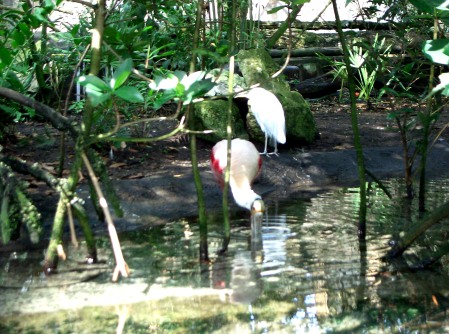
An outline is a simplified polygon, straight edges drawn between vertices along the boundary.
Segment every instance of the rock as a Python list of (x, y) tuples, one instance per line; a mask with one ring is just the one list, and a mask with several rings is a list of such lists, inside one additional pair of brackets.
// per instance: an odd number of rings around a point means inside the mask
[[(208, 100), (195, 104), (195, 116), (196, 130), (202, 131), (205, 130), (213, 130), (213, 132), (209, 134), (203, 134), (197, 136), (203, 139), (212, 142), (217, 142), (228, 137), (226, 132), (227, 122), (228, 101), (223, 99), (218, 100)], [(233, 132), (234, 132), (233, 138), (237, 137), (244, 139), (248, 139), (248, 135), (245, 130), (243, 121), (239, 110), (235, 104), (233, 104), (232, 111)]]
[[(227, 96), (229, 93), (228, 87), (229, 77), (229, 70), (214, 69), (209, 72), (210, 73), (206, 76), (215, 78), (216, 86), (211, 90), (204, 95), (209, 96)], [(234, 76), (234, 83), (233, 88), (234, 92), (238, 92), (243, 90), (246, 86), (245, 81), (243, 77), (235, 73)]]
[[(242, 50), (238, 53), (237, 58), (243, 76), (248, 87), (258, 83), (264, 88), (274, 93), (278, 98), (283, 106), (286, 120), (287, 143), (302, 142), (309, 143), (317, 138), (317, 130), (316, 125), (308, 104), (298, 92), (290, 91), (289, 85), (282, 75), (272, 79), (270, 76), (278, 71), (279, 67), (265, 50), (261, 49), (254, 49), (252, 50)], [(255, 121), (253, 116), (249, 115), (247, 119), (247, 127), (251, 138), (259, 140), (264, 140), (264, 135)]]

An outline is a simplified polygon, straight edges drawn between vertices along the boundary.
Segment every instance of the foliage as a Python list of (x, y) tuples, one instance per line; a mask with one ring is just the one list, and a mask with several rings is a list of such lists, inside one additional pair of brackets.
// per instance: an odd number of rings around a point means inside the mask
[(143, 97), (136, 87), (130, 86), (123, 86), (130, 75), (132, 70), (132, 61), (128, 58), (116, 69), (108, 84), (98, 77), (91, 75), (85, 75), (78, 78), (78, 82), (83, 86), (86, 87), (86, 92), (92, 106), (95, 107), (109, 100), (113, 97), (117, 97), (131, 103), (140, 103), (144, 101)]
[(150, 84), (150, 88), (156, 91), (163, 90), (164, 92), (155, 103), (155, 108), (158, 108), (170, 100), (180, 101), (187, 105), (191, 103), (196, 99), (203, 96), (215, 86), (210, 77), (206, 78), (206, 73), (202, 71), (195, 72), (189, 75), (182, 71), (177, 71), (168, 74), (166, 77), (157, 76), (154, 81)]
[[(353, 44), (352, 49), (349, 49), (349, 60), (351, 64), (351, 68), (356, 72), (349, 74), (354, 76), (356, 80), (356, 88), (359, 92), (359, 98), (366, 100), (370, 98), (372, 92), (376, 81), (387, 69), (387, 65), (389, 62), (387, 57), (391, 49), (391, 45), (386, 45), (386, 39), (384, 38), (379, 41), (379, 36), (376, 34), (373, 41), (362, 41)], [(348, 72), (344, 62), (340, 61), (332, 61), (333, 66), (335, 71), (334, 75), (341, 79), (343, 86), (348, 80)]]
[(26, 226), (30, 236), (31, 241), (38, 242), (42, 229), (40, 218), (40, 214), (35, 206), (25, 193), (27, 185), (18, 179), (9, 166), (0, 161), (0, 197), (1, 201), (0, 212), (0, 221), (2, 241), (5, 245), (12, 239), (18, 238), (20, 229), (22, 225)]

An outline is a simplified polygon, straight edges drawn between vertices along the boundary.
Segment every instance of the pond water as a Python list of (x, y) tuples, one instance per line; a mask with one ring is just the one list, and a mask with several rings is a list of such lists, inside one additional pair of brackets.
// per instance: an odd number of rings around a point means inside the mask
[[(100, 239), (100, 258), (108, 260), (80, 282), (52, 281), (36, 275), (42, 253), (22, 252), (1, 255), (0, 294), (0, 333), (270, 333), (449, 333), (449, 268), (444, 259), (442, 266), (429, 270), (399, 272), (379, 260), (389, 249), (388, 243), (419, 218), (415, 204), (402, 199), (405, 189), (399, 180), (385, 182), (395, 199), (391, 200), (374, 184), (370, 184), (367, 238), (366, 243), (360, 243), (357, 236), (358, 189), (344, 189), (318, 195), (310, 199), (279, 203), (270, 207), (262, 220), (251, 223), (248, 217), (233, 219), (229, 250), (223, 255), (216, 255), (221, 246), (221, 217), (209, 217), (209, 241), (210, 263), (200, 264), (198, 260), (198, 230), (196, 221), (187, 219), (120, 235), (125, 258), (132, 271), (131, 277), (114, 284), (109, 282), (114, 261), (107, 238)], [(447, 219), (436, 226), (412, 249), (406, 253), (405, 260), (411, 264), (426, 252), (433, 251), (436, 240), (446, 240), (449, 232)], [(428, 210), (449, 201), (449, 180), (436, 180), (429, 183)], [(64, 277), (71, 273), (82, 274), (83, 269), (78, 266), (64, 271), (64, 263), (59, 276)], [(11, 267), (28, 270), (24, 277), (11, 277)], [(71, 254), (71, 261), (75, 264), (79, 251)]]

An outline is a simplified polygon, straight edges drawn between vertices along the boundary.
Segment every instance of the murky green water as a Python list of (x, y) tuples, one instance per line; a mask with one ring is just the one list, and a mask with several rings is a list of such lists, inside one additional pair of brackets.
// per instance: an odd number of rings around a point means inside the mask
[[(232, 238), (228, 252), (220, 257), (215, 253), (221, 246), (220, 217), (211, 217), (209, 243), (211, 264), (198, 264), (198, 231), (196, 222), (185, 220), (140, 231), (129, 232), (120, 236), (126, 259), (133, 275), (117, 284), (109, 283), (113, 260), (106, 238), (100, 252), (107, 262), (86, 276), (85, 282), (74, 284), (71, 279), (51, 282), (34, 274), (39, 257), (30, 253), (2, 254), (2, 269), (21, 264), (27, 274), (11, 283), (10, 273), (0, 273), (1, 333), (274, 333), (444, 333), (449, 331), (449, 317), (447, 313), (449, 293), (448, 265), (424, 271), (398, 272), (378, 260), (388, 249), (388, 242), (397, 236), (418, 218), (415, 202), (411, 207), (401, 198), (404, 193), (403, 185), (396, 181), (386, 183), (395, 198), (392, 202), (375, 186), (370, 187), (367, 243), (360, 245), (357, 236), (358, 189), (349, 189), (323, 194), (311, 199), (280, 204), (270, 207), (262, 223), (260, 233), (253, 232), (248, 218), (233, 219)], [(434, 228), (405, 257), (409, 263), (434, 248), (436, 239), (446, 240), (449, 232), (447, 219)], [(449, 200), (449, 180), (436, 180), (429, 185), (429, 210)], [(84, 271), (75, 266), (59, 276)], [(53, 309), (61, 310), (57, 312), (45, 312)], [(77, 259), (74, 252), (72, 262)]]

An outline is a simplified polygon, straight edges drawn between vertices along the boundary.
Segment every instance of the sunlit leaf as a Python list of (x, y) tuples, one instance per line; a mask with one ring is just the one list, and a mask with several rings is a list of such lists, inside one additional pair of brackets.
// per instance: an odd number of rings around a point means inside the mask
[(446, 96), (449, 96), (449, 73), (444, 73), (440, 75), (439, 76), (440, 84), (437, 85), (432, 91), (432, 95), (438, 92), (442, 92), (440, 93)]
[(439, 39), (437, 40), (430, 40), (426, 41), (423, 47), (423, 51), (426, 56), (434, 62), (437, 63), (447, 65), (449, 64), (449, 39)]
[(149, 87), (154, 90), (161, 90), (174, 89), (179, 82), (179, 79), (171, 73), (166, 77), (163, 77), (159, 76), (155, 77), (154, 81), (149, 84)]
[(129, 102), (138, 103), (144, 102), (144, 99), (142, 95), (136, 87), (128, 86), (123, 86), (114, 91), (114, 95), (115, 95)]
[(78, 83), (83, 86), (88, 90), (103, 92), (103, 91), (108, 92), (111, 90), (110, 88), (104, 81), (97, 77), (92, 75), (83, 75), (78, 78)]
[(181, 79), (181, 84), (183, 84), (187, 90), (193, 83), (194, 83), (203, 79), (206, 73), (203, 71), (198, 71), (186, 76), (185, 75), (183, 79)]
[(126, 58), (115, 71), (113, 76), (110, 82), (110, 86), (113, 90), (117, 90), (128, 78), (132, 71), (132, 59), (128, 58)]

